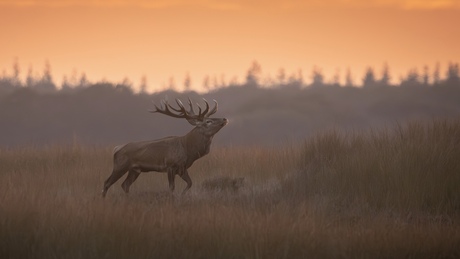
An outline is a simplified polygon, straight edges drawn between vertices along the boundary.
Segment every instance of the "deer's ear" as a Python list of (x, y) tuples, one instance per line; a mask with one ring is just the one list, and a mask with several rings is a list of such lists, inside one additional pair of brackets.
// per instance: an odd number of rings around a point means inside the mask
[(198, 119), (196, 119), (190, 118), (192, 119), (187, 119), (187, 120), (191, 125), (196, 126), (202, 123), (202, 121)]

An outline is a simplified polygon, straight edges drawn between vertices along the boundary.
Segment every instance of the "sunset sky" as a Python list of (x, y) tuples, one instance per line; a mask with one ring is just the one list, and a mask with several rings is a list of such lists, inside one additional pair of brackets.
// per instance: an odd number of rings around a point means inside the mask
[(85, 72), (91, 82), (103, 80), (120, 83), (127, 76), (137, 87), (142, 76), (146, 76), (150, 90), (160, 89), (173, 77), (180, 88), (187, 73), (191, 76), (193, 88), (200, 89), (205, 75), (221, 78), (223, 74), (227, 82), (236, 76), (241, 83), (251, 63), (256, 60), (262, 65), (262, 75), (275, 77), (280, 68), (284, 68), (288, 75), (301, 69), (308, 83), (313, 66), (320, 67), (329, 81), (337, 70), (343, 78), (347, 68), (351, 69), (356, 83), (360, 84), (365, 68), (371, 65), (379, 75), (385, 61), (389, 65), (394, 83), (411, 68), (418, 68), (420, 72), (425, 64), (432, 69), (439, 61), (443, 72), (449, 62), (460, 62), (460, 0), (317, 0), (309, 1), (287, 0), (251, 0), (247, 1), (205, 0), (156, 0), (0, 0), (0, 69), (11, 75), (13, 62), (17, 57), (23, 79), (31, 65), (36, 73), (42, 73), (46, 59), (50, 64), (55, 83), (60, 85), (65, 74), (70, 78), (72, 74)]

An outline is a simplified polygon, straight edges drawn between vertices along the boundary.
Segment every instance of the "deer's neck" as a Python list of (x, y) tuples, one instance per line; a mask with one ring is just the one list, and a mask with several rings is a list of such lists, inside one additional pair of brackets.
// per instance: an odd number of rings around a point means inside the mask
[(184, 136), (184, 146), (189, 156), (189, 160), (193, 160), (190, 162), (192, 162), (201, 157), (209, 153), (212, 140), (213, 136), (207, 136), (201, 132), (200, 131), (199, 129), (195, 128), (194, 129)]

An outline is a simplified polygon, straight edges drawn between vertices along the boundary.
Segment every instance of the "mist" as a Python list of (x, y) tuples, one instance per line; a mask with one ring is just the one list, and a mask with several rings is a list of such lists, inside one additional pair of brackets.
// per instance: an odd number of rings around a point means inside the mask
[(213, 117), (226, 117), (231, 122), (215, 137), (213, 145), (226, 146), (274, 146), (289, 142), (298, 142), (313, 134), (330, 129), (342, 129), (356, 131), (386, 127), (413, 120), (431, 120), (435, 118), (458, 118), (460, 114), (460, 85), (458, 64), (450, 64), (444, 78), (436, 69), (433, 75), (421, 74), (410, 70), (398, 85), (390, 84), (388, 73), (377, 77), (372, 69), (368, 70), (362, 80), (362, 85), (358, 88), (348, 79), (344, 86), (337, 80), (327, 83), (319, 70), (312, 71), (312, 83), (306, 84), (301, 75), (288, 78), (281, 75), (269, 83), (262, 81), (256, 63), (249, 69), (244, 83), (230, 83), (210, 88), (203, 95), (186, 87), (185, 91), (170, 89), (151, 93), (134, 91), (129, 82), (114, 84), (109, 82), (89, 83), (83, 76), (75, 86), (65, 82), (58, 90), (48, 69), (41, 78), (29, 78), (24, 84), (13, 76), (4, 76), (0, 81), (0, 121), (1, 125), (0, 146), (5, 147), (75, 144), (111, 146), (133, 141), (149, 140), (174, 135), (183, 135), (193, 128), (185, 121), (147, 112), (154, 107), (152, 101), (158, 104), (161, 99), (190, 98), (195, 102), (203, 104), (202, 98), (219, 101), (219, 110)]

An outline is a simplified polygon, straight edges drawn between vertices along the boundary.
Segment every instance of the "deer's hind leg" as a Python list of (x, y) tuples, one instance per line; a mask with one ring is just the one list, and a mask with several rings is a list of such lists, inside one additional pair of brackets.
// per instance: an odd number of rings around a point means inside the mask
[(112, 185), (122, 177), (127, 171), (127, 169), (125, 168), (114, 168), (111, 175), (110, 175), (104, 183), (104, 186), (102, 192), (102, 197), (105, 197), (108, 190), (111, 186)]
[(130, 168), (128, 175), (125, 180), (122, 184), (122, 187), (125, 193), (127, 194), (129, 193), (129, 189), (131, 185), (138, 177), (141, 173), (141, 172), (139, 169), (135, 168), (131, 169)]
[(187, 184), (186, 188), (182, 191), (182, 195), (183, 195), (190, 189), (192, 185), (192, 181), (189, 175), (187, 170), (185, 169), (180, 176)]
[(172, 170), (168, 170), (167, 174), (168, 176), (168, 180), (170, 192), (173, 193), (173, 192), (175, 188), (175, 172)]

